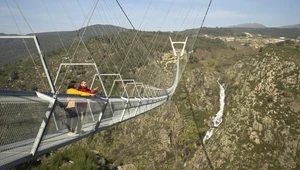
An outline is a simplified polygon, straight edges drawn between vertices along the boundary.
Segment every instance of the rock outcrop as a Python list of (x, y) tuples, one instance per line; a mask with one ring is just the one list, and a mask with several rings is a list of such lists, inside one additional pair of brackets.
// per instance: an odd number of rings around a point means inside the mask
[(273, 52), (253, 57), (239, 62), (234, 66), (227, 70), (226, 74), (232, 82), (227, 100), (226, 112), (225, 120), (207, 143), (205, 147), (209, 156), (210, 164), (201, 147), (187, 164), (187, 169), (208, 169), (212, 168), (229, 169), (300, 169), (300, 159), (299, 155), (300, 147), (300, 116), (299, 107), (294, 104), (299, 103), (300, 85), (300, 73), (299, 64), (294, 60), (289, 60), (287, 56), (280, 55)]

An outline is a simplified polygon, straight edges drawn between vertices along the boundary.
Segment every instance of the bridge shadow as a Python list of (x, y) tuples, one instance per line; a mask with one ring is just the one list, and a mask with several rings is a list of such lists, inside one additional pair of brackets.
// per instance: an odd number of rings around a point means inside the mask
[(205, 132), (200, 132), (196, 119), (196, 117), (191, 100), (189, 93), (187, 89), (187, 86), (185, 78), (185, 74), (183, 72), (182, 77), (182, 78), (184, 86), (184, 90), (187, 96), (187, 103), (189, 107), (190, 111), (192, 114), (193, 118), (197, 131), (199, 139), (203, 148), (203, 150), (209, 165), (211, 169), (214, 169), (213, 164), (212, 166), (211, 160), (207, 152), (205, 144), (203, 143), (203, 139), (205, 135)]

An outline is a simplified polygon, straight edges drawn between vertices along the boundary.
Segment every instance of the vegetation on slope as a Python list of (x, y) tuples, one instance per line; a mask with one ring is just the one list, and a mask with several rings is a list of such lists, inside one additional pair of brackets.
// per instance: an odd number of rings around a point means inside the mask
[(238, 62), (233, 66), (225, 70), (225, 75), (227, 78), (227, 96), (225, 110), (225, 120), (217, 130), (206, 146), (208, 157), (200, 149), (195, 153), (199, 156), (194, 156), (190, 161), (187, 169), (208, 169), (211, 167), (222, 169), (299, 169), (299, 149), (297, 146), (299, 139), (299, 114), (300, 110), (296, 103), (299, 103), (299, 54), (299, 50), (296, 48), (297, 44), (292, 44), (286, 42), (268, 46), (260, 50), (260, 54), (249, 56)]

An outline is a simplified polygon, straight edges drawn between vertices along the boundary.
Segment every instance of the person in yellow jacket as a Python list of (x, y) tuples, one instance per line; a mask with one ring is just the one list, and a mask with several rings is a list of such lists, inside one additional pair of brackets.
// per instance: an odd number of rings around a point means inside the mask
[[(77, 113), (75, 98), (68, 97), (67, 99), (68, 101), (67, 107), (66, 105), (65, 110), (67, 113), (67, 123), (66, 121), (67, 127), (69, 132), (68, 135), (73, 136), (78, 136), (81, 132), (82, 134), (81, 127), (82, 127), (81, 123), (81, 119), (78, 119), (80, 116), (78, 112)], [(95, 94), (92, 94), (85, 92), (80, 91), (76, 89), (76, 81), (71, 81), (68, 86), (68, 88), (66, 92), (66, 94), (71, 94), (83, 96), (92, 96)]]

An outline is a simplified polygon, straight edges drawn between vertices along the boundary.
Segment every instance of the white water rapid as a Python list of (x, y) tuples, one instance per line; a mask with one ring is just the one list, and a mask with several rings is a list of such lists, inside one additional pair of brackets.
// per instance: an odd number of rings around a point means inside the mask
[(205, 143), (205, 141), (209, 139), (213, 134), (214, 129), (218, 127), (222, 122), (223, 113), (225, 104), (225, 90), (224, 85), (225, 87), (224, 83), (222, 86), (219, 82), (219, 78), (217, 81), (218, 85), (219, 83), (220, 91), (220, 109), (215, 116), (213, 116), (211, 120), (212, 122), (212, 124), (210, 128), (206, 133), (203, 139), (203, 143)]

